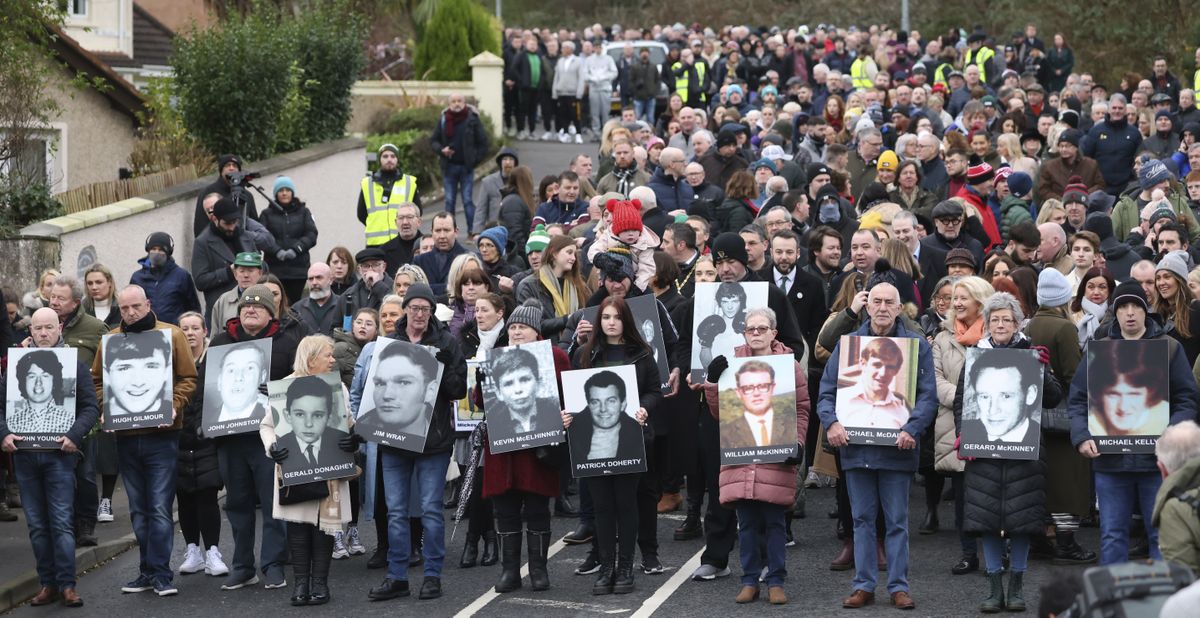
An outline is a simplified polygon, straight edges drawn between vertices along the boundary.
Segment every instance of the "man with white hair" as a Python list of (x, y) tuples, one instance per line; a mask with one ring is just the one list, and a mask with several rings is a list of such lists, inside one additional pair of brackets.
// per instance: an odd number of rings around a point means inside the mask
[[(660, 155), (659, 166), (647, 186), (652, 190), (656, 197), (656, 202), (663, 211), (668, 213), (677, 210), (686, 210), (695, 197), (692, 187), (685, 181), (686, 160), (685, 153), (679, 148), (669, 147), (663, 149)], [(660, 237), (664, 227), (656, 227), (647, 222), (647, 227), (651, 227)]]
[(1041, 235), (1041, 243), (1039, 247), (1039, 259), (1044, 267), (1052, 267), (1065, 275), (1071, 272), (1075, 268), (1066, 246), (1066, 236), (1062, 226), (1056, 223), (1048, 222), (1038, 226), (1038, 230)]
[(1151, 524), (1159, 530), (1159, 547), (1164, 560), (1179, 562), (1188, 566), (1194, 571), (1200, 571), (1200, 456), (1200, 427), (1194, 421), (1188, 420), (1168, 427), (1158, 440), (1155, 449), (1158, 469), (1164, 479), (1157, 494)]

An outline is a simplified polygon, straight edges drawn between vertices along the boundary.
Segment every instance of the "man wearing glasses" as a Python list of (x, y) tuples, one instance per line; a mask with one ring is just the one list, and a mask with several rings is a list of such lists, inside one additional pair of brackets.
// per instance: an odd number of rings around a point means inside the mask
[[(774, 410), (773, 399), (776, 385), (774, 369), (765, 362), (753, 360), (743, 364), (735, 374), (735, 392), (743, 408), (742, 414), (721, 424), (720, 432), (722, 449), (736, 449), (793, 444), (797, 443), (796, 425), (793, 416)], [(771, 331), (770, 325), (759, 324), (748, 328), (756, 332), (747, 334), (762, 334)]]
[(980, 241), (963, 232), (965, 215), (964, 208), (958, 201), (946, 200), (934, 207), (932, 214), (935, 225), (935, 232), (920, 240), (923, 247), (930, 247), (947, 254), (954, 249), (961, 248), (969, 250), (974, 257), (976, 265), (984, 263), (984, 254), (983, 247)]
[(423, 235), (420, 229), (421, 222), (420, 218), (421, 212), (417, 204), (410, 202), (399, 204), (396, 210), (396, 223), (397, 235), (378, 247), (384, 254), (387, 273), (395, 273), (400, 266), (411, 263), (417, 254)]

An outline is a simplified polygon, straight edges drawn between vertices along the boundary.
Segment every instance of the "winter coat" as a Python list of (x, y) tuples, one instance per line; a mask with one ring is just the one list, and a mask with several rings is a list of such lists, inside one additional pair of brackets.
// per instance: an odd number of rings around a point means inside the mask
[(1078, 341), (1077, 328), (1069, 318), (1062, 316), (1048, 308), (1039, 308), (1025, 326), (1024, 333), (1029, 337), (1031, 345), (1047, 347), (1050, 355), (1050, 369), (1061, 384), (1071, 384), (1082, 356)]
[(586, 82), (584, 76), (584, 61), (579, 55), (573, 54), (569, 56), (560, 56), (555, 63), (552, 86), (552, 96), (556, 99), (562, 96), (581, 98), (585, 93)]
[(744, 226), (753, 223), (760, 213), (760, 209), (748, 200), (742, 199), (727, 198), (716, 208), (716, 224), (711, 231), (713, 237), (724, 232), (738, 233)]
[[(753, 500), (790, 507), (794, 500), (797, 487), (796, 465), (782, 463), (766, 464), (732, 465), (721, 466), (719, 474), (719, 499), (721, 504), (728, 504), (741, 500)], [(796, 416), (797, 436), (800, 446), (799, 459), (804, 457), (804, 441), (808, 426), (811, 405), (808, 394), (806, 373), (799, 362), (794, 362), (795, 374)], [(719, 392), (716, 384), (705, 382), (704, 388), (710, 414), (719, 422)], [(793, 354), (792, 350), (775, 340), (772, 344), (771, 354)], [(737, 358), (754, 356), (748, 344), (735, 347), (734, 354)]]
[(1132, 164), (1135, 156), (1141, 150), (1142, 136), (1136, 127), (1130, 125), (1124, 118), (1114, 123), (1109, 116), (1103, 121), (1095, 124), (1081, 144), (1082, 155), (1095, 159), (1108, 188), (1123, 188), (1133, 179)]
[(363, 345), (350, 333), (345, 332), (340, 328), (334, 328), (331, 336), (334, 341), (333, 355), (343, 383), (348, 388), (351, 384), (354, 374), (355, 363), (362, 351)]
[[(601, 177), (596, 184), (596, 188), (597, 194), (602, 194), (610, 192), (616, 192), (619, 185), (619, 180), (615, 174), (611, 171)], [(631, 192), (633, 188), (649, 185), (652, 177), (643, 169), (637, 169), (630, 179), (629, 185)]]
[(937, 416), (934, 425), (934, 440), (935, 470), (944, 473), (957, 473), (963, 471), (963, 462), (957, 458), (957, 454), (954, 450), (956, 435), (954, 404), (965, 362), (966, 348), (956, 340), (952, 322), (947, 320), (935, 337), (932, 345), (938, 404)]
[(366, 280), (360, 279), (338, 298), (338, 306), (336, 313), (340, 316), (353, 316), (358, 309), (366, 307), (378, 310), (384, 297), (392, 293), (394, 288), (394, 280), (386, 274), (372, 286), (368, 286)]
[(658, 209), (665, 213), (671, 212), (675, 210), (686, 210), (695, 197), (692, 187), (687, 183), (685, 178), (667, 175), (661, 168), (655, 172), (646, 186), (654, 192)]
[(260, 215), (260, 221), (271, 233), (279, 249), (290, 249), (296, 253), (296, 257), (283, 261), (273, 252), (266, 253), (265, 258), (273, 274), (284, 280), (306, 279), (311, 260), (309, 251), (317, 244), (318, 230), (311, 212), (303, 202), (293, 198), (293, 202), (286, 206), (273, 203)]
[[(919, 443), (922, 436), (931, 426), (937, 413), (937, 398), (934, 363), (931, 349), (921, 332), (910, 329), (902, 320), (897, 320), (892, 332), (887, 336), (918, 339), (919, 348), (917, 371), (917, 394), (909, 419), (901, 428)], [(919, 460), (919, 449), (903, 450), (891, 445), (884, 446), (848, 444), (840, 448), (842, 470), (865, 468), (910, 472), (917, 472)], [(823, 427), (827, 430), (837, 419), (836, 408), (838, 373), (838, 362), (829, 362), (826, 366), (821, 379), (817, 409)], [(869, 320), (854, 332), (860, 336), (873, 336)], [(840, 342), (832, 349), (831, 358), (840, 358)]]
[(1158, 531), (1158, 544), (1164, 560), (1178, 562), (1186, 565), (1194, 571), (1200, 571), (1200, 503), (1200, 458), (1193, 458), (1180, 468), (1172, 472), (1164, 479), (1157, 495), (1151, 523)]
[(729, 180), (735, 172), (746, 170), (750, 164), (739, 151), (729, 157), (722, 157), (715, 146), (696, 160), (704, 169), (706, 180), (724, 191), (727, 187)]
[[(449, 452), (452, 448), (455, 439), (454, 414), (456, 403), (467, 394), (467, 369), (460, 345), (441, 321), (431, 316), (427, 327), (418, 344), (432, 347), (437, 350), (449, 352), (451, 356), (450, 362), (446, 363), (433, 408), (432, 418), (428, 429), (423, 451), (420, 455), (431, 455)], [(410, 341), (407, 334), (407, 317), (403, 317), (397, 324), (395, 338), (401, 341)], [(392, 451), (406, 457), (413, 457), (419, 454), (393, 448)]]
[(1169, 131), (1164, 135), (1156, 131), (1144, 140), (1142, 147), (1142, 151), (1149, 151), (1154, 158), (1163, 159), (1169, 158), (1179, 150), (1180, 140), (1179, 135), (1173, 131)]
[(343, 315), (338, 309), (338, 298), (333, 296), (326, 300), (326, 305), (333, 304), (323, 315), (323, 318), (319, 319), (313, 309), (316, 302), (306, 295), (292, 304), (290, 308), (300, 321), (304, 323), (312, 333), (329, 334), (333, 333), (335, 327), (340, 327), (343, 323)]
[[(197, 289), (204, 294), (205, 308), (206, 313), (220, 296), (237, 285), (231, 268), (236, 256), (213, 225), (209, 225), (194, 241), (191, 262), (191, 272), (195, 274), (195, 284)], [(233, 243), (238, 252), (256, 252), (254, 241), (243, 231), (239, 231)]]
[(932, 193), (922, 188), (918, 185), (915, 189), (911, 203), (909, 199), (898, 186), (888, 194), (889, 200), (899, 205), (904, 209), (909, 211), (921, 217), (932, 220), (932, 210), (939, 202), (938, 198)]
[(635, 100), (643, 101), (654, 99), (659, 91), (660, 78), (658, 70), (654, 63), (649, 61), (643, 63), (640, 59), (633, 63), (630, 72), (630, 83), (633, 91), (632, 95)]
[[(538, 271), (533, 271), (516, 285), (516, 301), (518, 305), (531, 298), (537, 299), (541, 303), (542, 313), (542, 321), (540, 331), (543, 337), (552, 341), (556, 341), (560, 332), (564, 329), (569, 316), (557, 316), (554, 309), (553, 300), (549, 292), (541, 282)], [(580, 297), (580, 311), (582, 311), (584, 299)]]
[(62, 339), (66, 345), (78, 349), (78, 361), (88, 366), (92, 364), (102, 339), (111, 329), (98, 319), (88, 314), (79, 306), (67, 321), (62, 326)]
[[(153, 325), (148, 330), (168, 331), (170, 335), (172, 356), (171, 363), (173, 373), (171, 406), (173, 410), (183, 411), (196, 392), (197, 372), (185, 334), (177, 326), (155, 319)], [(90, 369), (94, 391), (98, 394), (105, 392), (103, 383), (105, 364), (103, 358), (104, 349), (102, 345), (97, 351)], [(121, 436), (149, 435), (182, 429), (183, 415), (176, 413), (174, 422), (168, 427), (123, 430)], [(109, 335), (127, 332), (126, 326), (123, 321), (119, 326), (110, 330)], [(102, 415), (104, 402), (100, 401), (100, 406)], [(85, 374), (81, 373), (78, 379), (82, 380)], [(155, 317), (152, 310), (150, 316)]]
[(533, 83), (529, 58), (530, 53), (523, 49), (513, 54), (507, 78), (515, 82), (517, 88), (524, 90), (531, 89), (548, 91), (553, 78), (551, 62), (543, 55), (539, 54), (541, 68), (538, 83)]
[[(183, 492), (193, 492), (205, 489), (219, 489), (224, 485), (220, 473), (215, 441), (202, 435), (204, 376), (198, 372), (196, 394), (182, 412), (183, 424), (180, 435), (176, 484), (177, 490)], [(203, 359), (196, 360), (198, 370)]]
[[(197, 195), (194, 211), (194, 236), (198, 237), (211, 223), (203, 207), (204, 196), (215, 193), (232, 199), (232, 187), (224, 179), (217, 177)], [(247, 188), (241, 191), (239, 199), (234, 200), (236, 204), (245, 206), (247, 217), (252, 220), (257, 220), (259, 216), (254, 199), (253, 190)]]
[(1065, 88), (1068, 76), (1072, 73), (1075, 61), (1072, 50), (1068, 47), (1059, 48), (1052, 46), (1047, 50), (1044, 64), (1049, 84), (1045, 84), (1048, 92), (1059, 92)]
[[(1195, 420), (1200, 402), (1200, 392), (1182, 347), (1177, 341), (1167, 336), (1156, 320), (1148, 316), (1145, 331), (1141, 339), (1164, 339), (1168, 345), (1168, 360), (1167, 364), (1170, 411), (1169, 425), (1188, 420)], [(1068, 407), (1071, 425), (1071, 443), (1076, 449), (1084, 442), (1093, 438), (1088, 426), (1087, 359), (1084, 355), (1071, 383)], [(1143, 454), (1102, 454), (1092, 460), (1093, 471), (1107, 473), (1137, 473), (1156, 472), (1156, 458), (1153, 453)], [(1097, 339), (1123, 340), (1119, 325), (1113, 322), (1106, 336)]]
[[(1114, 236), (1121, 241), (1126, 241), (1132, 229), (1140, 224), (1140, 212), (1145, 205), (1140, 196), (1140, 191), (1135, 190), (1121, 196), (1113, 208), (1111, 216)], [(1186, 226), (1190, 240), (1195, 241), (1200, 235), (1200, 225), (1184, 197), (1172, 189), (1167, 192), (1166, 199), (1175, 213), (1178, 221)]]
[(648, 288), (657, 271), (654, 261), (654, 253), (661, 243), (660, 237), (647, 227), (643, 227), (641, 236), (633, 245), (629, 245), (612, 235), (607, 229), (597, 234), (594, 241), (587, 250), (587, 255), (589, 262), (593, 263), (597, 255), (615, 247), (622, 247), (628, 249), (632, 255), (635, 268), (635, 285), (644, 290)]
[[(201, 312), (202, 308), (197, 293), (197, 287), (190, 273), (174, 261), (173, 257), (168, 257), (167, 262), (160, 268), (152, 268), (147, 257), (139, 260), (140, 270), (133, 272), (130, 283), (141, 286), (160, 320), (177, 325), (180, 315), (189, 311)], [(114, 300), (109, 317), (117, 313), (116, 322), (108, 326), (115, 326), (119, 321), (119, 311)], [(223, 269), (229, 271), (228, 264)]]
[(1017, 224), (1028, 221), (1033, 223), (1033, 218), (1030, 212), (1028, 204), (1024, 201), (1012, 195), (1004, 197), (1001, 203), (1001, 217), (998, 223), (1002, 240), (1005, 244), (1008, 242), (1011, 229)]
[(445, 113), (448, 108), (442, 110), (430, 139), (430, 145), (433, 151), (437, 153), (440, 161), (443, 174), (446, 174), (447, 166), (453, 161), (440, 152), (447, 146), (461, 145), (461, 153), (457, 152), (451, 156), (456, 159), (461, 156), (461, 164), (472, 170), (482, 162), (487, 154), (489, 146), (489, 140), (477, 110), (472, 107), (468, 107), (466, 117), (455, 130), (455, 136), (452, 138), (447, 135)]
[(532, 221), (532, 214), (521, 196), (516, 193), (511, 193), (504, 196), (501, 203), (498, 221), (499, 225), (508, 229), (509, 252), (515, 252), (522, 256), (526, 255), (525, 245), (528, 239)]

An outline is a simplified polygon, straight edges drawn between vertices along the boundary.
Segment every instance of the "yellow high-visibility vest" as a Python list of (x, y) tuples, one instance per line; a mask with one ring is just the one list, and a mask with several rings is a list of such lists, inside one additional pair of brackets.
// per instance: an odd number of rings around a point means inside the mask
[(411, 202), (416, 190), (416, 181), (415, 176), (404, 174), (393, 184), (392, 191), (385, 201), (384, 196), (384, 187), (373, 180), (373, 175), (368, 174), (361, 182), (361, 191), (367, 207), (367, 214), (365, 226), (366, 246), (375, 246), (384, 244), (399, 234), (396, 224), (397, 210), (400, 204)]
[(850, 72), (854, 89), (870, 89), (875, 86), (866, 71), (867, 60), (860, 55), (852, 64)]
[[(687, 102), (689, 95), (689, 74), (686, 70), (682, 75), (676, 77), (675, 82), (675, 93), (679, 94), (682, 99)], [(698, 86), (702, 91), (706, 68), (706, 64), (702, 61), (696, 61), (692, 66), (696, 69)], [(682, 67), (682, 62), (677, 62), (672, 65), (673, 72)]]
[(952, 64), (948, 63), (941, 63), (935, 70), (933, 82), (935, 84), (939, 83), (948, 86), (948, 80), (949, 74), (955, 70)]
[(995, 55), (995, 53), (990, 47), (984, 46), (976, 51), (968, 50), (964, 66), (972, 64), (976, 64), (980, 71), (980, 78), (983, 83), (987, 83), (986, 66)]

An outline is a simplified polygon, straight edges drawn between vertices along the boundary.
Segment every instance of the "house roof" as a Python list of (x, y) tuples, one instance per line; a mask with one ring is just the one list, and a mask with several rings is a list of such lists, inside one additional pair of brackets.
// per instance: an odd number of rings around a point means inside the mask
[(119, 75), (107, 64), (94, 54), (86, 50), (75, 40), (57, 27), (51, 27), (52, 34), (50, 44), (58, 59), (76, 72), (83, 73), (92, 78), (99, 78), (106, 82), (108, 87), (96, 91), (111, 101), (114, 108), (136, 120), (136, 113), (145, 111), (145, 100), (142, 94), (131, 84)]
[(172, 43), (175, 33), (137, 3), (133, 2), (133, 58), (121, 53), (101, 53), (95, 54), (113, 67), (167, 66), (172, 49)]

